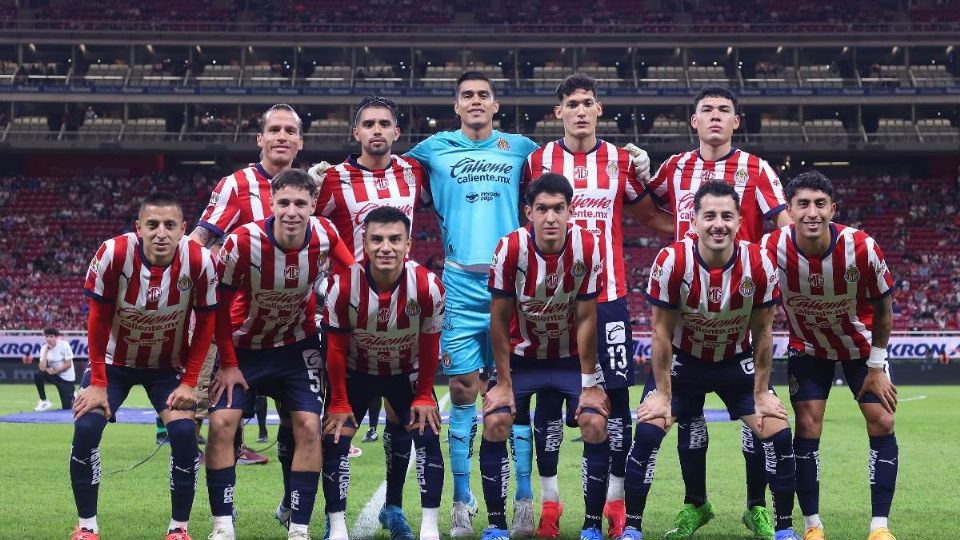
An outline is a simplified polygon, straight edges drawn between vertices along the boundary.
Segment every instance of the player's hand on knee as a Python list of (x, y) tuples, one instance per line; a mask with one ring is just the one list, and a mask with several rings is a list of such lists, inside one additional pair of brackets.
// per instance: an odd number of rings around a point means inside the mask
[(318, 186), (321, 184), (327, 170), (333, 167), (331, 164), (325, 161), (320, 162), (315, 164), (310, 167), (307, 172), (314, 180)]
[(86, 413), (94, 411), (98, 409), (102, 409), (106, 418), (110, 419), (111, 413), (106, 388), (97, 386), (88, 386), (80, 391), (74, 402), (74, 420), (78, 419)]
[(225, 367), (221, 366), (218, 370), (210, 387), (210, 403), (216, 405), (225, 391), (227, 395), (226, 407), (231, 409), (232, 405), (233, 389), (236, 385), (240, 385), (244, 393), (250, 388), (238, 367)]
[(640, 182), (645, 184), (650, 178), (650, 160), (646, 151), (629, 142), (624, 148), (630, 155), (631, 162), (634, 167), (636, 176)]
[(603, 388), (599, 386), (600, 385), (582, 389), (579, 401), (578, 406), (575, 412), (575, 419), (579, 419), (581, 413), (586, 409), (591, 409), (597, 413), (605, 417), (609, 417), (609, 411), (610, 407), (609, 400)]
[(637, 422), (651, 422), (658, 419), (665, 420), (669, 426), (672, 418), (672, 409), (671, 400), (661, 393), (657, 392), (651, 392), (643, 401), (639, 406), (637, 410)]
[(323, 420), (323, 424), (322, 437), (332, 434), (334, 439), (334, 443), (338, 443), (342, 430), (349, 421), (352, 427), (357, 427), (358, 423), (355, 418), (352, 412), (340, 412), (330, 411)]
[(168, 396), (166, 403), (168, 409), (173, 410), (187, 410), (193, 407), (196, 403), (194, 388), (182, 383)]
[(440, 430), (440, 422), (439, 410), (436, 403), (431, 399), (429, 403), (425, 402), (414, 401), (410, 408), (410, 426), (416, 426), (420, 435), (423, 435), (425, 427), (429, 426), (435, 434), (439, 434)]
[(494, 387), (488, 390), (483, 399), (482, 413), (486, 415), (496, 411), (502, 408), (509, 408), (511, 416), (515, 416), (516, 412), (515, 404), (512, 386), (506, 385), (499, 381)]
[(757, 417), (757, 426), (759, 431), (763, 431), (764, 419), (769, 418), (777, 419), (787, 421), (788, 419), (786, 408), (777, 396), (769, 392), (763, 392), (754, 396), (755, 404), (755, 413)]
[(883, 370), (878, 368), (869, 368), (863, 384), (856, 397), (858, 401), (868, 393), (872, 393), (877, 396), (882, 407), (891, 414), (895, 412), (897, 405), (897, 389), (890, 379), (889, 374)]

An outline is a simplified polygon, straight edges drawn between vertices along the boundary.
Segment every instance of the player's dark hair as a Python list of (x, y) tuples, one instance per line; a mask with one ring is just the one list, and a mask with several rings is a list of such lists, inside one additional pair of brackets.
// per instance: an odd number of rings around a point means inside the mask
[(59, 330), (57, 328), (51, 327), (46, 327), (48, 328), (44, 328), (43, 333), (44, 336), (59, 336), (60, 334)]
[(263, 134), (267, 121), (268, 115), (274, 111), (285, 111), (291, 113), (297, 121), (298, 131), (302, 133), (302, 121), (299, 115), (292, 106), (284, 103), (279, 103), (272, 106), (261, 115), (259, 124), (259, 133)]
[(183, 208), (178, 198), (170, 192), (158, 191), (150, 194), (144, 198), (138, 210), (138, 216), (146, 206), (167, 207), (174, 207), (178, 209), (182, 217), (183, 213)]
[(308, 173), (302, 169), (292, 168), (283, 171), (273, 178), (271, 182), (271, 194), (274, 195), (283, 188), (288, 187), (306, 190), (312, 198), (318, 197), (318, 186)]
[(527, 205), (532, 206), (537, 196), (543, 193), (563, 195), (568, 205), (571, 204), (573, 196), (573, 189), (569, 180), (562, 175), (554, 173), (545, 173), (529, 184), (525, 198)]
[(385, 108), (389, 110), (393, 117), (395, 126), (398, 122), (399, 115), (397, 103), (385, 97), (377, 95), (368, 95), (361, 100), (355, 108), (353, 125), (357, 127), (361, 112), (368, 107), (376, 107)]
[(823, 192), (829, 196), (832, 202), (834, 199), (834, 188), (832, 182), (824, 175), (818, 171), (815, 170), (807, 172), (801, 173), (790, 181), (785, 188), (785, 196), (788, 204), (800, 189), (806, 189)]
[(722, 181), (710, 181), (701, 184), (694, 197), (694, 212), (698, 213), (701, 207), (701, 201), (704, 196), (709, 195), (717, 197), (729, 197), (733, 199), (737, 211), (740, 212), (740, 198), (734, 187), (726, 182)]
[(460, 76), (457, 80), (455, 88), (455, 96), (459, 98), (459, 90), (462, 83), (473, 80), (484, 81), (490, 86), (492, 97), (496, 98), (496, 89), (494, 83), (486, 75), (481, 72), (475, 71), (467, 71)]
[(564, 99), (572, 94), (577, 90), (583, 90), (592, 92), (596, 98), (598, 91), (597, 81), (593, 78), (583, 73), (579, 72), (566, 77), (559, 85), (556, 90), (556, 94), (558, 101), (562, 103)]
[(732, 102), (734, 115), (739, 113), (737, 96), (732, 91), (727, 88), (721, 87), (704, 87), (697, 95), (694, 100), (694, 111), (702, 100), (709, 97), (729, 99)]
[(363, 222), (365, 229), (372, 223), (385, 224), (398, 223), (402, 223), (407, 234), (409, 236), (411, 228), (411, 222), (407, 215), (402, 211), (392, 206), (381, 206), (369, 212), (365, 217)]

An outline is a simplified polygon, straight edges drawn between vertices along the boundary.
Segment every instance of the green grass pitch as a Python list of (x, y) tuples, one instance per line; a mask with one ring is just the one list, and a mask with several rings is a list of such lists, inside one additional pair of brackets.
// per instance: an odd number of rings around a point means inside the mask
[[(900, 387), (901, 404), (897, 413), (897, 433), (901, 451), (900, 475), (890, 526), (900, 540), (945, 540), (960, 537), (960, 388), (953, 386)], [(67, 465), (72, 425), (2, 424), (0, 431), (0, 528), (9, 539), (66, 539), (76, 521)], [(109, 425), (102, 443), (103, 471), (98, 518), (104, 540), (162, 538), (169, 518), (168, 463), (169, 450), (165, 448), (143, 466), (121, 474), (108, 474), (137, 462), (155, 449), (153, 425)], [(870, 513), (866, 464), (867, 440), (862, 419), (846, 388), (836, 388), (828, 408), (822, 445), (821, 514), (830, 540), (865, 539)], [(745, 495), (743, 463), (739, 448), (739, 426), (733, 423), (711, 423), (708, 478), (709, 493), (718, 517), (695, 536), (705, 540), (749, 538), (739, 520)], [(238, 468), (238, 537), (242, 539), (282, 538), (286, 537), (271, 516), (281, 496), (280, 472), (274, 448), (269, 449), (270, 464)], [(664, 442), (655, 481), (648, 503), (644, 531), (647, 538), (662, 538), (683, 499), (675, 446), (676, 436), (671, 433)], [(577, 538), (582, 518), (582, 498), (580, 494), (580, 444), (569, 442), (576, 434), (568, 428), (561, 458), (561, 491), (566, 510), (562, 520), (563, 538)], [(353, 460), (348, 522), (350, 527), (383, 480), (384, 466), (381, 444), (363, 444), (364, 456)], [(35, 388), (25, 385), (0, 386), (0, 415), (31, 409), (36, 400)], [(211, 529), (204, 478), (200, 479), (190, 531), (194, 539), (206, 538)], [(415, 532), (419, 522), (419, 501), (410, 475), (407, 482), (405, 507)], [(449, 531), (452, 479), (447, 470), (440, 531)], [(318, 499), (311, 530), (317, 539), (323, 533), (322, 497)], [(149, 406), (144, 393), (135, 389), (126, 405), (141, 407)], [(474, 523), (477, 534), (487, 521), (482, 511)], [(479, 474), (473, 476), (474, 493), (480, 498)], [(720, 408), (720, 401), (711, 398), (707, 407)], [(795, 526), (803, 526), (797, 507)], [(446, 395), (446, 388), (437, 388), (438, 396)], [(377, 538), (387, 538), (385, 531), (378, 531)], [(255, 431), (248, 428), (248, 439)]]

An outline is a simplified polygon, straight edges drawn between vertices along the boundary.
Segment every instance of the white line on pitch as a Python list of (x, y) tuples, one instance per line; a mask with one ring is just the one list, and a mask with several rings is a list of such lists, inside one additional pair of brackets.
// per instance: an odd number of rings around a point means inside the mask
[(914, 401), (926, 399), (929, 396), (925, 395), (920, 395), (918, 396), (901, 399), (898, 401), (901, 402)]
[[(349, 534), (349, 538), (357, 540), (366, 540), (374, 537), (377, 530), (380, 526), (379, 519), (379, 512), (385, 501), (386, 489), (386, 481), (384, 480), (365, 505), (356, 520), (352, 529)], [(441, 413), (449, 403), (451, 394), (447, 393), (438, 401), (438, 406)], [(408, 464), (407, 475), (413, 467), (415, 462), (414, 454), (411, 449), (411, 458)]]

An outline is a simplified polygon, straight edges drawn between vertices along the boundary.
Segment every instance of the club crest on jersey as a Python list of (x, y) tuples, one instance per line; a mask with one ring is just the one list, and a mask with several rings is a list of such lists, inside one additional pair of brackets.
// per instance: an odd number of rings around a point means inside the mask
[(713, 303), (718, 303), (722, 300), (723, 296), (723, 289), (720, 287), (711, 287), (708, 292), (708, 300)]
[(736, 185), (743, 185), (747, 183), (748, 179), (748, 171), (745, 169), (738, 169), (735, 173), (734, 177)]
[(572, 275), (577, 278), (583, 277), (587, 273), (587, 268), (584, 262), (577, 260), (574, 264), (571, 270)]
[(825, 282), (823, 274), (819, 273), (814, 273), (809, 275), (808, 280), (809, 285), (814, 288), (819, 288), (823, 287)]
[(494, 268), (498, 265), (498, 256), (495, 252), (494, 254), (491, 261), (491, 267), (495, 267)]
[(445, 351), (442, 355), (441, 357), (441, 361), (442, 365), (446, 368), (448, 368), (452, 365), (452, 361), (449, 353)]
[(844, 274), (844, 278), (846, 282), (850, 283), (854, 283), (860, 281), (861, 275), (859, 269), (852, 265), (846, 269)]
[(403, 174), (405, 182), (410, 186), (415, 186), (416, 182), (416, 177), (414, 173), (411, 169), (404, 169)]
[(700, 175), (700, 179), (701, 183), (705, 183), (714, 181), (715, 177), (713, 169), (703, 169)]
[(414, 317), (418, 316), (421, 312), (421, 308), (416, 301), (411, 299), (407, 303), (405, 309), (405, 314), (409, 317)]
[(147, 289), (146, 296), (146, 300), (149, 302), (155, 302), (159, 300), (162, 295), (162, 289), (158, 286), (152, 286)]
[(391, 311), (390, 307), (382, 307), (378, 309), (377, 316), (377, 323), (388, 323), (391, 315)]
[(385, 177), (381, 178), (377, 177), (379, 178), (375, 178), (374, 183), (377, 190), (385, 190), (389, 188), (389, 180)]
[(327, 270), (328, 264), (328, 252), (321, 252), (318, 257), (318, 269), (322, 274)]
[(607, 164), (606, 170), (607, 174), (612, 178), (614, 178), (618, 175), (619, 169), (617, 162), (611, 162)]
[(187, 291), (192, 288), (193, 284), (192, 280), (188, 275), (183, 275), (178, 279), (177, 284), (177, 288), (182, 292)]
[(796, 395), (799, 391), (799, 383), (795, 375), (789, 375), (789, 391), (790, 395)]
[(750, 277), (745, 277), (741, 283), (739, 287), (739, 292), (741, 296), (745, 297), (749, 297), (753, 296), (756, 291), (756, 287), (754, 283)]
[(299, 279), (300, 275), (300, 269), (299, 265), (290, 264), (285, 267), (283, 274), (285, 279), (290, 280), (294, 280)]
[(558, 272), (547, 274), (546, 279), (546, 284), (548, 288), (552, 289), (556, 288), (559, 282), (560, 277)]
[(588, 169), (584, 166), (575, 166), (573, 172), (573, 179), (576, 181), (586, 181), (589, 176)]
[(509, 151), (511, 147), (509, 142), (504, 138), (499, 138), (497, 142), (497, 146), (499, 150), (505, 151)]

